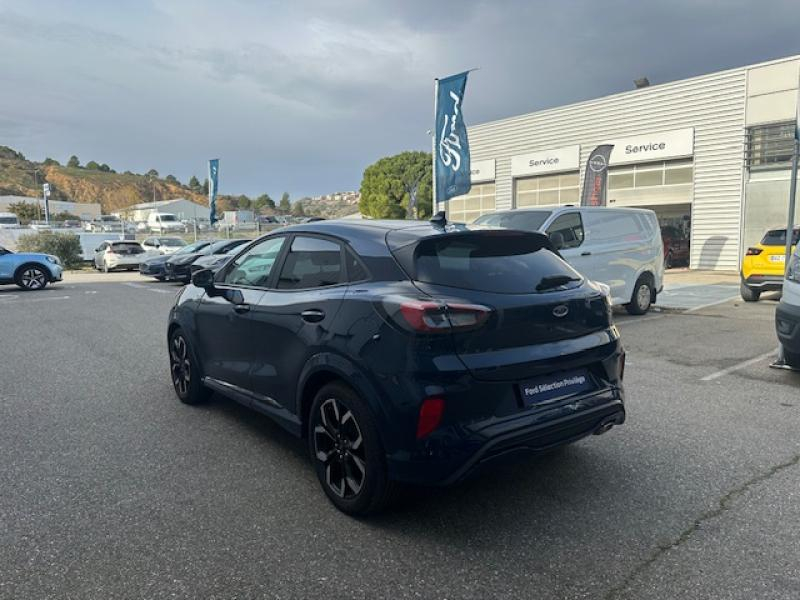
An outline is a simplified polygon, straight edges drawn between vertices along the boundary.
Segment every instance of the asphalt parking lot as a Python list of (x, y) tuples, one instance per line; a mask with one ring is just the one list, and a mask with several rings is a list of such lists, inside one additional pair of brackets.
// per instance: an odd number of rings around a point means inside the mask
[(0, 288), (0, 454), (0, 598), (568, 598), (799, 598), (800, 588), (800, 375), (767, 368), (775, 346), (773, 297), (752, 305), (733, 300), (696, 310), (617, 318), (627, 352), (628, 423), (621, 427), (550, 454), (499, 467), (459, 486), (441, 490), (413, 490), (391, 513), (358, 521), (337, 512), (320, 491), (303, 445), (265, 418), (218, 396), (200, 409), (179, 404), (169, 382), (164, 338), (166, 314), (178, 287), (120, 275), (78, 283), (70, 278), (39, 293), (21, 294), (13, 287)]

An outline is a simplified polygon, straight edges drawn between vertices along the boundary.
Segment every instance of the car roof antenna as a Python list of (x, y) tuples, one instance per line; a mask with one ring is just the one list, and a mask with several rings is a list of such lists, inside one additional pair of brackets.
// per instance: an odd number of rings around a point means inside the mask
[(430, 223), (439, 228), (444, 229), (447, 224), (446, 215), (445, 211), (439, 211), (430, 219)]

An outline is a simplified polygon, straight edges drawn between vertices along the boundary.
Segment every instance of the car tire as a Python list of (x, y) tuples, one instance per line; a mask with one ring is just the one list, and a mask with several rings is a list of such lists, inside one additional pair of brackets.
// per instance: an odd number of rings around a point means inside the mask
[(47, 269), (41, 265), (33, 263), (23, 265), (16, 271), (14, 279), (15, 284), (21, 289), (25, 291), (34, 291), (44, 289), (49, 281), (49, 275)]
[(181, 328), (176, 328), (169, 336), (168, 347), (170, 370), (170, 377), (176, 394), (181, 402), (188, 405), (196, 405), (207, 401), (212, 392), (202, 384), (201, 370), (189, 343)]
[(740, 282), (740, 292), (742, 299), (746, 302), (758, 302), (760, 297), (761, 292), (752, 288), (748, 287), (744, 282)]
[(161, 282), (165, 281), (166, 278), (163, 276), (155, 276), (155, 279)]
[(652, 303), (653, 293), (652, 285), (647, 277), (641, 276), (636, 282), (630, 302), (624, 306), (630, 315), (643, 315), (647, 313)]
[(783, 357), (785, 364), (794, 369), (800, 369), (800, 353), (790, 351), (783, 347)]
[(668, 269), (672, 269), (674, 265), (674, 261), (673, 252), (670, 250), (667, 254), (664, 260), (664, 266), (665, 270)]
[(313, 401), (308, 422), (308, 434), (309, 450), (317, 476), (325, 493), (333, 504), (344, 513), (355, 516), (360, 516), (377, 513), (388, 505), (396, 495), (398, 484), (389, 480), (384, 451), (376, 421), (366, 403), (349, 387), (342, 383), (330, 383), (319, 390)]

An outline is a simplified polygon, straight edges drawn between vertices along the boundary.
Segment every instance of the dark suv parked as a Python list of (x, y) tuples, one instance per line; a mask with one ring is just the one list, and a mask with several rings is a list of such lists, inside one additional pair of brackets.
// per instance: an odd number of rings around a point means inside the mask
[(537, 233), (448, 226), (442, 220), (430, 223), (385, 221), (348, 222), (325, 221), (289, 227), (254, 241), (219, 271), (199, 270), (177, 299), (169, 318), (168, 341), (172, 378), (178, 397), (188, 405), (204, 401), (213, 390), (270, 415), (293, 434), (306, 438), (322, 488), (337, 507), (350, 514), (363, 514), (380, 509), (400, 483), (441, 484), (455, 482), (490, 460), (519, 451), (539, 451), (604, 432), (625, 420), (622, 383), (624, 354), (604, 289), (586, 280), (559, 257), (546, 236)]

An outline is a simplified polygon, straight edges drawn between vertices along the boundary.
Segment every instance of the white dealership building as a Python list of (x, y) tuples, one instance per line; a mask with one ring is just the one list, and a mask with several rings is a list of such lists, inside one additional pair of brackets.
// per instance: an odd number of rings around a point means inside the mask
[(759, 240), (766, 228), (786, 226), (791, 158), (800, 76), (800, 55), (668, 83), (645, 87), (597, 99), (469, 127), (473, 185), (469, 194), (446, 202), (448, 219), (470, 222), (482, 214), (496, 210), (571, 204), (578, 204), (585, 163), (591, 151), (599, 144), (615, 144), (609, 163), (608, 206), (645, 207), (656, 211), (662, 225), (671, 225), (683, 231), (691, 240), (690, 268), (738, 270), (743, 250)]

